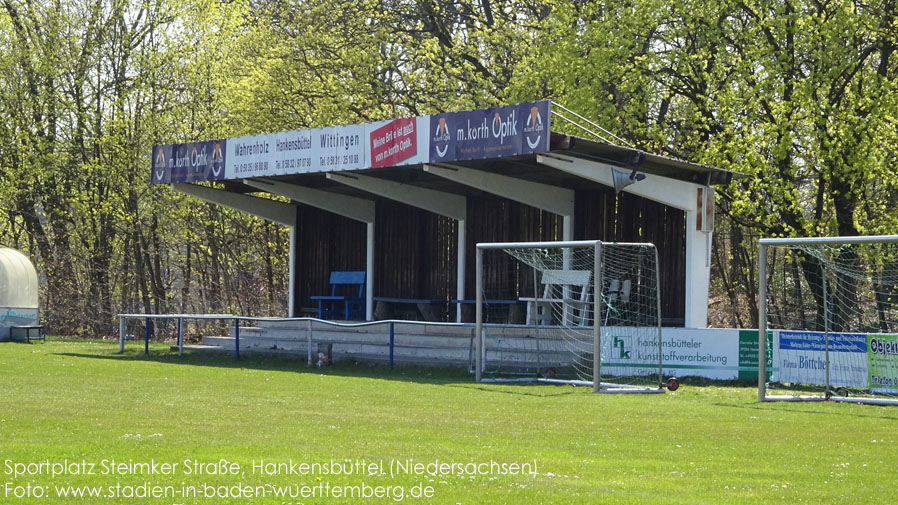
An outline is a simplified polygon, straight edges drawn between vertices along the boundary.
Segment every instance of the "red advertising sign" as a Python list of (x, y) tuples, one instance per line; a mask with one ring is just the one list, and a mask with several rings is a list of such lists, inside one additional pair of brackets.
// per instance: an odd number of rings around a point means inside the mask
[(395, 165), (404, 160), (415, 155), (417, 151), (416, 118), (395, 119), (370, 133), (370, 167), (382, 167)]

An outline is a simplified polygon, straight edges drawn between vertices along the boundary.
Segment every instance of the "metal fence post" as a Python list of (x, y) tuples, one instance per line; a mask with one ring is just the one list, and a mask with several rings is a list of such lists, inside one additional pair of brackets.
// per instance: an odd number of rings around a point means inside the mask
[(120, 315), (119, 318), (119, 352), (122, 353), (124, 352), (125, 324), (125, 318)]
[(179, 317), (177, 321), (177, 337), (178, 353), (180, 357), (183, 351), (183, 347), (182, 322), (183, 318)]
[(235, 317), (235, 359), (240, 360), (239, 348), (240, 350), (239, 321), (239, 317)]
[(390, 320), (389, 327), (389, 369), (392, 370), (394, 366), (394, 322)]

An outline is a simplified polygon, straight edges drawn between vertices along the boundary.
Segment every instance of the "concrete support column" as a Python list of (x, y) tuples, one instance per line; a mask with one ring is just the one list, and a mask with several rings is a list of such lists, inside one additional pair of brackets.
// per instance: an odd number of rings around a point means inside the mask
[(686, 282), (685, 313), (685, 328), (707, 328), (708, 297), (710, 281), (710, 269), (707, 263), (707, 257), (712, 237), (712, 233), (697, 230), (697, 211), (686, 211)]
[[(458, 230), (457, 233), (457, 292), (456, 296), (458, 300), (464, 300), (465, 294), (466, 242), (466, 220), (462, 219), (457, 221)], [(462, 303), (456, 304), (456, 322), (462, 322)]]
[(375, 222), (369, 222), (366, 226), (366, 315), (366, 320), (370, 321), (373, 320), (374, 307), (373, 306), (374, 280), (375, 271), (374, 266), (375, 234)]
[(288, 303), (288, 317), (295, 317), (295, 277), (296, 249), (295, 245), (296, 237), (296, 226), (289, 226), (289, 258)]

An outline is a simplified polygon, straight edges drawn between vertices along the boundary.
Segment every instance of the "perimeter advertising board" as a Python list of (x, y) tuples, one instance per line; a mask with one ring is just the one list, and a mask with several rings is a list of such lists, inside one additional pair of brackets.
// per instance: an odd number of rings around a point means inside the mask
[(17, 326), (27, 326), (39, 324), (38, 312), (38, 308), (24, 308), (0, 307), (0, 341), (7, 341), (10, 337), (10, 327)]
[[(663, 328), (661, 343), (660, 357), (663, 364), (662, 368), (664, 376), (696, 376), (722, 380), (732, 380), (741, 378), (744, 373), (753, 373), (757, 376), (757, 345), (753, 356), (744, 349), (740, 352), (740, 330), (717, 329)], [(627, 328), (608, 328), (602, 337), (603, 351), (603, 367), (609, 367), (609, 373), (614, 375), (614, 369), (630, 369), (634, 368), (657, 369), (659, 358), (658, 339), (652, 335), (644, 336), (635, 335)], [(757, 343), (757, 330), (752, 333)]]
[[(664, 374), (671, 376), (697, 376), (723, 380), (757, 380), (759, 351), (758, 330), (663, 328), (661, 350)], [(830, 383), (834, 386), (868, 388), (875, 393), (898, 394), (898, 335), (875, 335), (844, 333), (829, 333)], [(767, 380), (778, 382), (822, 385), (826, 383), (826, 338), (824, 332), (772, 330), (767, 333)], [(604, 359), (602, 365), (614, 369), (657, 367), (659, 350), (656, 338), (635, 335), (626, 328), (609, 328), (602, 338)]]
[[(771, 381), (810, 384), (826, 384), (827, 344), (825, 333), (813, 331), (774, 331), (774, 368)], [(867, 336), (863, 334), (845, 333), (830, 333), (828, 337), (830, 374), (830, 383), (835, 386), (854, 387), (868, 387), (867, 349)]]
[(153, 168), (151, 182), (156, 183), (196, 182), (308, 173), (350, 171), (371, 168), (499, 157), (545, 152), (549, 149), (549, 127), (550, 101), (540, 101), (494, 108), (429, 115), (369, 123), (273, 133), (183, 144), (158, 145), (153, 147)]
[(869, 386), (873, 392), (883, 394), (898, 394), (898, 335), (867, 335), (867, 350)]

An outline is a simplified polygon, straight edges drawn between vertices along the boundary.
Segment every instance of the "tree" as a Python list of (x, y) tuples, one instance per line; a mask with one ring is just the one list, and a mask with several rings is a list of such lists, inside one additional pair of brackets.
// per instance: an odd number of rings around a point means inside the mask
[[(634, 141), (639, 147), (753, 175), (719, 192), (721, 208), (737, 227), (765, 236), (854, 235), (889, 229), (895, 223), (891, 212), (882, 212), (894, 203), (895, 174), (893, 170), (896, 111), (898, 66), (892, 56), (897, 41), (894, 2), (883, 0), (868, 4), (785, 0), (765, 1), (660, 2), (648, 1), (556, 5), (543, 29), (552, 36), (541, 38), (540, 50), (527, 66), (538, 69), (528, 75), (521, 72), (518, 96), (527, 96), (541, 82), (550, 96), (599, 118), (604, 127)], [(755, 284), (749, 264), (740, 264), (726, 284), (732, 289)], [(753, 257), (740, 229), (731, 245), (735, 254), (728, 259)], [(802, 262), (803, 275), (810, 280), (820, 272), (813, 257)], [(753, 290), (748, 297), (732, 291), (729, 298), (754, 300)], [(822, 301), (822, 291), (813, 294)]]

